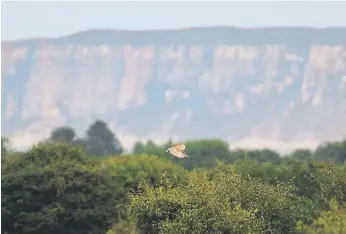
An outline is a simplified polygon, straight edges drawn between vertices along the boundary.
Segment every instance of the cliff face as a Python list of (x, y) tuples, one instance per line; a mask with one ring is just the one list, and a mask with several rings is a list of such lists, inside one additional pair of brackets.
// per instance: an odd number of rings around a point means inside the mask
[(231, 145), (260, 147), (287, 148), (303, 146), (311, 147), (320, 141), (339, 139), (346, 136), (346, 28), (326, 29), (292, 28), (263, 29), (203, 28), (171, 31), (134, 32), (120, 31), (94, 30), (56, 39), (37, 39), (2, 43), (2, 135), (12, 136), (15, 145), (19, 147), (25, 146), (48, 136), (52, 128), (65, 124), (74, 126), (78, 131), (84, 131), (89, 123), (96, 118), (101, 118), (109, 122), (125, 146), (130, 146), (137, 139), (151, 138), (164, 141), (169, 137), (181, 139), (218, 137), (229, 141)]

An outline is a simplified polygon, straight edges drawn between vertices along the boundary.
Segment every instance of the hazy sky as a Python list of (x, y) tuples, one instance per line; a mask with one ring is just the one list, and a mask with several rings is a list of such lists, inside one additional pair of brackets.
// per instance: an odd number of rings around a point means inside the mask
[(271, 26), (312, 26), (316, 27), (337, 26), (346, 26), (346, 2), (281, 2), (277, 1), (265, 2), (246, 1), (238, 2), (170, 2), (166, 1), (146, 2), (142, 1), (136, 2), (92, 2), (82, 1), (69, 2), (65, 1), (43, 2), (13, 2), (2, 2), (1, 17), (1, 40), (9, 40), (36, 37), (59, 37), (79, 31), (94, 28), (135, 29), (153, 29), (176, 28), (195, 26), (222, 25), (230, 25), (242, 27)]

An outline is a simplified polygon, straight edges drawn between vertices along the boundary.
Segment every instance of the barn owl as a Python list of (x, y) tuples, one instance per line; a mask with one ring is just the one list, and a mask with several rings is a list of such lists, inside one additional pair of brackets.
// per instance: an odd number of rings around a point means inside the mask
[(171, 147), (166, 150), (166, 152), (169, 152), (174, 156), (178, 158), (184, 158), (189, 157), (184, 151), (186, 147), (185, 146), (184, 144), (178, 144), (176, 145)]

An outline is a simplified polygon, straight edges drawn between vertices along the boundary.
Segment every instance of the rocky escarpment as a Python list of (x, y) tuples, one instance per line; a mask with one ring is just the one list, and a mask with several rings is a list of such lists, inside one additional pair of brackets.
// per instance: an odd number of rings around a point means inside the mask
[(25, 146), (46, 137), (53, 127), (65, 124), (71, 125), (81, 132), (95, 118), (107, 119), (125, 146), (130, 146), (134, 140), (149, 138), (165, 140), (169, 137), (180, 139), (218, 137), (229, 141), (232, 146), (272, 147), (281, 149), (302, 146), (312, 147), (320, 141), (339, 139), (346, 136), (346, 28), (317, 29), (303, 28), (243, 29), (214, 27), (181, 30), (140, 32), (107, 30), (93, 30), (55, 39), (34, 39), (2, 43), (2, 123), (3, 135), (11, 136), (15, 145), (19, 147)]

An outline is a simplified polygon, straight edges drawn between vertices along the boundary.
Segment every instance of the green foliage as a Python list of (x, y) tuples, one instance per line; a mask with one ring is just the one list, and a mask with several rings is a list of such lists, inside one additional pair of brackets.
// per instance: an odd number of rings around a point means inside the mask
[(212, 140), (190, 141), (185, 142), (187, 155), (191, 156), (185, 160), (181, 160), (175, 159), (179, 162), (182, 162), (185, 168), (190, 169), (202, 167), (207, 168), (216, 167), (216, 159), (223, 160), (227, 159), (230, 156), (229, 151), (229, 147), (227, 143), (220, 140), (210, 139)]
[(155, 144), (152, 140), (149, 140), (145, 143), (147, 144), (137, 143), (136, 142), (135, 146), (134, 150), (136, 154), (146, 154), (151, 155), (162, 156), (165, 150), (164, 148)]
[(296, 221), (302, 214), (303, 201), (291, 193), (289, 188), (284, 186), (272, 186), (254, 179), (240, 177), (230, 166), (227, 171), (216, 169), (208, 173), (201, 171), (190, 172), (187, 183), (174, 186), (164, 176), (160, 187), (155, 188), (145, 183), (140, 184), (143, 191), (140, 195), (130, 195), (130, 201), (128, 209), (129, 215), (135, 224), (139, 233), (205, 233), (209, 232), (216, 233), (264, 233), (268, 232), (281, 233), (294, 233)]
[[(91, 160), (86, 157), (82, 149), (69, 144), (47, 144), (41, 143), (27, 152), (16, 154), (4, 160), (2, 171), (2, 212), (5, 223), (2, 228), (9, 233), (104, 233), (120, 218), (126, 218), (122, 205), (126, 202), (126, 194), (132, 190), (138, 191), (137, 186), (140, 180), (145, 179), (155, 186), (161, 174), (166, 172), (179, 184), (184, 177), (184, 170), (166, 159), (153, 156), (142, 155), (136, 156), (111, 157), (103, 160)], [(127, 225), (126, 219), (122, 224), (113, 225), (112, 230), (132, 230)], [(102, 162), (106, 167), (100, 167)]]
[(148, 140), (146, 144), (140, 142), (136, 142), (132, 151), (136, 154), (149, 154), (153, 155), (162, 156), (169, 158), (175, 163), (181, 165), (185, 168), (190, 170), (194, 168), (210, 168), (216, 166), (216, 160), (220, 160), (229, 161), (230, 153), (229, 154), (228, 144), (222, 141), (218, 140), (210, 140), (192, 141), (188, 141), (184, 143), (187, 148), (186, 152), (190, 157), (183, 160), (172, 157), (169, 153), (165, 153), (165, 150), (175, 144), (170, 140), (161, 146), (157, 145), (152, 141)]
[(346, 161), (346, 138), (345, 140), (338, 142), (328, 142), (320, 145), (317, 149), (315, 153), (315, 159), (320, 160), (333, 160), (337, 162), (342, 162)]
[(134, 225), (128, 220), (122, 220), (114, 224), (114, 226), (109, 230), (108, 230), (106, 234), (135, 234), (137, 233)]
[(338, 203), (335, 199), (332, 199), (329, 204), (329, 210), (321, 212), (319, 217), (313, 221), (314, 222), (310, 225), (305, 224), (301, 221), (297, 223), (297, 229), (305, 234), (337, 234), (346, 233), (346, 211), (345, 207), (340, 207)]
[[(315, 153), (307, 149), (297, 149), (290, 155), (283, 158), (276, 152), (268, 149), (254, 150), (237, 149), (231, 152), (227, 143), (216, 139), (209, 139), (211, 140), (188, 141), (183, 143), (187, 146), (186, 153), (192, 157), (182, 160), (180, 160), (172, 157), (164, 151), (169, 147), (175, 144), (170, 140), (162, 145), (157, 145), (152, 141), (150, 140), (145, 144), (141, 142), (136, 142), (133, 148), (133, 154), (149, 154), (167, 157), (171, 157), (173, 162), (184, 166), (185, 168), (190, 170), (196, 168), (212, 168), (216, 166), (218, 161), (223, 161), (228, 164), (233, 163), (238, 160), (250, 160), (255, 161), (258, 163), (269, 163), (274, 165), (268, 167), (271, 169), (277, 165), (285, 165), (292, 166), (302, 167), (297, 164), (304, 163), (309, 163), (323, 159), (328, 159), (328, 156), (334, 155), (334, 158), (338, 158), (337, 162), (339, 163), (344, 161), (344, 155), (346, 155), (345, 147), (346, 147), (345, 140), (341, 142), (329, 142), (319, 147)], [(290, 168), (280, 167), (280, 170), (285, 170)], [(284, 174), (280, 172), (281, 176)]]
[(86, 142), (87, 140), (87, 150), (90, 155), (106, 156), (107, 155), (120, 155), (123, 151), (121, 144), (113, 132), (110, 130), (105, 122), (100, 120), (96, 120), (95, 122), (91, 124), (87, 130), (87, 137)]
[(311, 165), (299, 160), (293, 160), (288, 164), (283, 164), (277, 165), (270, 162), (261, 163), (251, 160), (238, 160), (234, 163), (237, 169), (242, 175), (248, 175), (252, 177), (258, 178), (271, 184), (276, 185), (279, 183), (292, 183), (295, 187), (295, 194), (302, 196), (312, 199), (316, 194), (319, 188), (314, 174), (318, 172), (318, 167)]
[(313, 155), (313, 152), (309, 151), (311, 150), (305, 149), (297, 149), (291, 154), (291, 158), (299, 160), (307, 161), (312, 159)]
[[(103, 161), (106, 167), (109, 172), (111, 179), (118, 187), (113, 191), (117, 198), (117, 205), (120, 206), (126, 202), (126, 197), (127, 193), (133, 190), (138, 192), (139, 191), (137, 187), (140, 181), (143, 180), (147, 181), (154, 186), (156, 186), (162, 173), (167, 173), (177, 184), (183, 181), (185, 177), (185, 171), (181, 168), (173, 164), (166, 159), (155, 156), (140, 155), (136, 156), (111, 157), (107, 160)], [(124, 219), (126, 214), (121, 214)]]
[(7, 139), (2, 137), (2, 156), (11, 154), (11, 157), (2, 157), (2, 233), (103, 233), (111, 234), (122, 233), (126, 234), (145, 233), (267, 233), (343, 233), (345, 228), (346, 180), (345, 141), (324, 143), (314, 152), (300, 148), (282, 159), (278, 153), (268, 149), (254, 150), (237, 149), (231, 152), (227, 143), (216, 139), (184, 142), (189, 158), (183, 160), (174, 158), (164, 151), (175, 143), (170, 140), (160, 146), (149, 140), (145, 143), (137, 142), (132, 150), (135, 155), (112, 156), (122, 154), (122, 148), (119, 141), (103, 121), (98, 120), (89, 126), (85, 138), (75, 137), (75, 131), (69, 127), (61, 127), (53, 131), (47, 143), (38, 144), (26, 152), (10, 152)]
[(133, 149), (133, 153), (136, 154), (140, 154), (145, 153), (146, 147), (144, 143), (143, 145), (143, 143), (139, 141), (135, 143)]
[(343, 165), (332, 163), (327, 163), (315, 162), (309, 163), (295, 159), (288, 164), (275, 165), (271, 163), (258, 163), (252, 160), (237, 160), (234, 165), (237, 171), (243, 175), (248, 175), (257, 178), (275, 185), (278, 183), (291, 183), (294, 185), (296, 194), (303, 197), (314, 200), (318, 200), (318, 205), (327, 205), (329, 201), (332, 197), (337, 197), (340, 202), (346, 202), (345, 198), (346, 190), (346, 169), (345, 162)]
[(75, 131), (72, 127), (65, 126), (54, 129), (51, 134), (47, 142), (52, 143), (66, 143), (75, 145), (80, 147), (86, 150), (89, 155), (98, 156), (107, 156), (111, 155), (113, 156), (122, 154), (123, 150), (122, 146), (120, 142), (117, 138), (115, 134), (110, 130), (105, 122), (101, 120), (97, 120), (89, 126), (86, 132), (86, 138), (81, 138), (76, 136)]
[(268, 149), (256, 150), (244, 150), (238, 149), (232, 152), (231, 151), (231, 156), (230, 160), (233, 162), (234, 160), (245, 159), (253, 160), (260, 163), (269, 162), (277, 164), (281, 161), (280, 155), (277, 153), (273, 151)]
[(63, 144), (60, 145), (42, 144), (32, 148), (29, 152), (18, 154), (9, 158), (4, 163), (1, 180), (2, 190), (2, 229), (8, 233), (101, 233), (105, 233), (114, 221), (116, 217), (117, 212), (115, 191), (117, 187), (112, 181), (107, 173), (98, 166), (88, 163), (79, 148), (74, 147)]
[(321, 209), (324, 209), (328, 207), (328, 202), (332, 199), (336, 199), (336, 201), (342, 204), (346, 202), (346, 161), (344, 164), (340, 165), (333, 163), (326, 163), (320, 164), (319, 171), (315, 175), (317, 181), (319, 186), (319, 191), (314, 198)]
[(8, 154), (9, 152), (9, 142), (8, 138), (4, 137), (1, 137), (1, 156), (3, 160)]
[(61, 127), (59, 127), (53, 130), (49, 138), (49, 141), (53, 143), (73, 143), (76, 136), (75, 130), (71, 127), (65, 126)]

